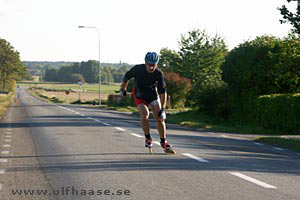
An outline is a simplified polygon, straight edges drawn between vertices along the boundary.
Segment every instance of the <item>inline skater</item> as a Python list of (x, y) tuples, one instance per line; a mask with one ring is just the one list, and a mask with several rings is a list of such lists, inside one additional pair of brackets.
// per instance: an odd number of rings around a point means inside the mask
[(159, 61), (159, 56), (154, 52), (148, 52), (145, 57), (145, 64), (135, 65), (124, 75), (123, 82), (121, 86), (120, 93), (125, 97), (127, 93), (127, 89), (128, 81), (132, 78), (134, 78), (134, 83), (132, 93), (141, 118), (141, 124), (145, 137), (145, 146), (149, 148), (151, 154), (152, 152), (152, 145), (153, 147), (152, 139), (150, 134), (149, 117), (149, 111), (148, 106), (151, 106), (153, 114), (157, 124), (157, 128), (160, 136), (160, 143), (165, 153), (175, 154), (175, 152), (171, 146), (166, 139), (166, 126), (165, 122), (166, 116), (165, 107), (167, 98), (166, 85), (163, 74), (161, 70), (156, 67)]

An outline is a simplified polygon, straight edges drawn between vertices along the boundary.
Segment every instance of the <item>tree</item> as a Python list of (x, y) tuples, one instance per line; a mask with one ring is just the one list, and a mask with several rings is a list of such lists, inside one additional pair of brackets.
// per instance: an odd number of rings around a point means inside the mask
[(280, 22), (281, 24), (286, 23), (290, 23), (294, 28), (292, 30), (293, 33), (300, 34), (300, 0), (287, 0), (288, 3), (293, 2), (291, 1), (297, 2), (297, 6), (296, 13), (294, 13), (288, 10), (288, 8), (284, 5), (280, 8), (277, 9), (280, 10), (282, 17), (283, 15), (283, 20), (280, 20)]
[(247, 41), (232, 50), (228, 55), (222, 67), (223, 73), (223, 79), (228, 85), (231, 93), (239, 96), (247, 94), (260, 95), (279, 93), (293, 93), (300, 92), (300, 38), (292, 35), (289, 36), (289, 37), (282, 39), (271, 36), (264, 36), (258, 37), (251, 41)]
[(195, 30), (188, 32), (188, 36), (182, 36), (179, 44), (180, 48), (179, 54), (181, 58), (180, 64), (175, 71), (182, 76), (190, 79), (193, 84), (199, 81), (204, 81), (211, 78), (217, 77), (221, 77), (221, 65), (224, 61), (224, 59), (228, 52), (227, 47), (224, 41), (220, 36), (216, 35), (213, 37), (208, 36), (205, 31)]
[(167, 72), (176, 71), (178, 67), (180, 64), (181, 59), (179, 53), (173, 50), (171, 50), (167, 48), (164, 48), (160, 50), (160, 60), (158, 64), (158, 67), (165, 72)]
[(45, 73), (45, 75), (44, 80), (47, 81), (59, 81), (57, 76), (58, 70), (56, 69), (47, 69)]
[(85, 82), (84, 77), (80, 74), (71, 74), (70, 78), (72, 83), (76, 83), (77, 84), (79, 80), (83, 82)]
[(217, 35), (212, 37), (207, 35), (205, 31), (195, 30), (188, 32), (188, 36), (182, 36), (179, 45), (180, 45), (180, 49), (179, 53), (180, 57), (180, 62), (175, 71), (173, 72), (179, 73), (179, 75), (187, 78), (191, 80), (192, 86), (190, 94), (188, 98), (189, 99), (188, 103), (192, 106), (195, 106), (202, 109), (208, 107), (208, 106), (216, 108), (215, 110), (210, 110), (214, 113), (217, 108), (218, 110), (218, 105), (214, 105), (210, 99), (220, 98), (219, 97), (222, 92), (218, 90), (223, 90), (224, 86), (221, 76), (221, 66), (224, 61), (226, 56), (228, 52), (224, 39)]
[(5, 40), (0, 38), (0, 79), (1, 83), (0, 83), (2, 91), (3, 90), (12, 88), (11, 87), (11, 81), (14, 80), (20, 80), (24, 77), (28, 77), (28, 72), (24, 64), (20, 61), (19, 54), (10, 44), (10, 43)]

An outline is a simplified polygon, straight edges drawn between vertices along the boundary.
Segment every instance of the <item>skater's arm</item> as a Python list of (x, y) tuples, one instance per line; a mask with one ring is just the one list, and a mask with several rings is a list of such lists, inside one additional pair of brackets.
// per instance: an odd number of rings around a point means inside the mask
[(121, 89), (126, 90), (127, 89), (128, 81), (123, 82), (125, 81), (123, 81), (121, 85)]
[(166, 107), (167, 97), (167, 93), (165, 92), (166, 93), (159, 94), (161, 104), (161, 108), (165, 108)]

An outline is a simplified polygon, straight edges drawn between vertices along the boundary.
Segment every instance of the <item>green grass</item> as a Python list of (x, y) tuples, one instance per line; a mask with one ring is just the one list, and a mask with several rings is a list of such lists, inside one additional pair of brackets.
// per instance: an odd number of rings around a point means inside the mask
[(261, 137), (254, 140), (258, 142), (266, 143), (280, 147), (285, 148), (291, 149), (293, 150), (300, 151), (300, 137), (299, 139), (295, 138), (291, 138), (277, 137)]
[(191, 110), (189, 111), (176, 113), (174, 114), (169, 114), (167, 117), (167, 122), (177, 124), (188, 127), (194, 128), (198, 128), (203, 129), (209, 131), (221, 132), (230, 133), (251, 134), (259, 134), (274, 135), (281, 134), (280, 132), (272, 130), (269, 130), (257, 127), (251, 127), (228, 122), (223, 120), (208, 116), (196, 110)]
[(15, 94), (17, 93), (13, 92), (11, 92), (7, 95), (0, 96), (0, 117), (2, 118), (4, 116), (7, 109), (7, 106), (13, 102), (14, 100)]

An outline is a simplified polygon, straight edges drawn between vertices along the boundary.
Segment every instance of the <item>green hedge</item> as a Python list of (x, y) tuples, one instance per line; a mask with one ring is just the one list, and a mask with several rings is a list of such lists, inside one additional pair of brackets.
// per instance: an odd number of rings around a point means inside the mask
[(299, 133), (300, 127), (300, 93), (296, 94), (281, 94), (265, 95), (254, 98), (250, 98), (246, 101), (244, 98), (243, 103), (241, 108), (235, 112), (235, 118), (239, 117), (239, 120), (247, 123), (253, 125), (270, 129), (279, 130), (288, 133)]

